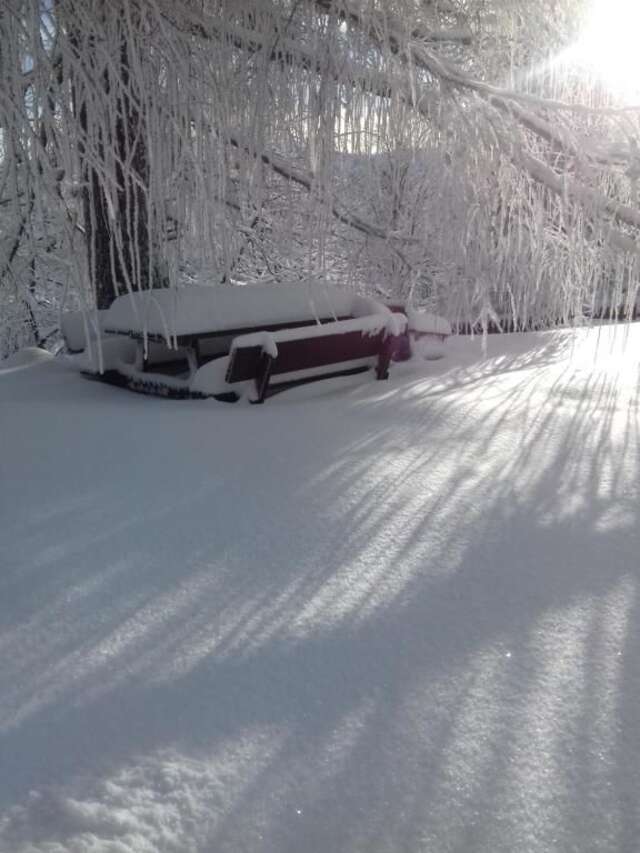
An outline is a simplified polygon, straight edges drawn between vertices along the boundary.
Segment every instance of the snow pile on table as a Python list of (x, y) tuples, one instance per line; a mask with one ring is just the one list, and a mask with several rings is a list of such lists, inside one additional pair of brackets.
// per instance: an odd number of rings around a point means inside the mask
[(123, 332), (140, 331), (170, 339), (174, 336), (202, 333), (213, 330), (222, 331), (255, 326), (346, 316), (351, 314), (355, 296), (350, 290), (325, 285), (269, 285), (221, 286), (211, 287), (196, 285), (128, 294), (117, 298), (110, 307), (105, 318), (105, 329)]
[(399, 364), (387, 383), (338, 380), (285, 392), (257, 410), (205, 400), (169, 401), (127, 394), (103, 383), (87, 382), (59, 358), (0, 375), (0, 846), (5, 853), (164, 853), (458, 851), (481, 853), (621, 852), (637, 849), (640, 752), (640, 326), (489, 337), (484, 358), (481, 340), (453, 336), (446, 362)]

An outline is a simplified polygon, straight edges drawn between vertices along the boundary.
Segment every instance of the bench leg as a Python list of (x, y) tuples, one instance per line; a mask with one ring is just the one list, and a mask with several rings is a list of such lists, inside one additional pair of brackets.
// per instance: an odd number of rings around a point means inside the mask
[(201, 365), (200, 343), (198, 338), (194, 338), (192, 345), (192, 351), (194, 355), (196, 366), (197, 370)]
[(251, 402), (260, 404), (264, 402), (270, 378), (272, 366), (273, 357), (264, 352), (261, 355), (255, 381), (256, 387), (256, 399)]
[(389, 367), (391, 359), (392, 345), (392, 336), (388, 336), (382, 341), (376, 369), (376, 376), (378, 380), (386, 380), (389, 376)]
[(144, 349), (144, 342), (141, 340), (136, 340), (136, 353), (135, 358), (134, 367), (136, 371), (142, 372), (146, 371), (147, 361), (145, 358)]
[(190, 378), (193, 378), (198, 369), (199, 365), (199, 360), (197, 350), (195, 347), (187, 347), (186, 351), (186, 355), (189, 371)]

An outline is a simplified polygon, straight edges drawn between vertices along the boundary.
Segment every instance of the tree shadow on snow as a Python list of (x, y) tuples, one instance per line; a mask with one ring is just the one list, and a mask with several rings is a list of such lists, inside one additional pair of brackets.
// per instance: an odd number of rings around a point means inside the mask
[[(576, 366), (557, 352), (521, 355), (480, 375), (470, 367), (433, 380), (420, 377), (369, 396), (361, 390), (304, 407), (294, 403), (218, 417), (218, 408), (195, 424), (174, 412), (146, 452), (157, 462), (139, 486), (87, 481), (82, 507), (73, 496), (47, 526), (25, 528), (25, 545), (2, 580), (14, 605), (0, 624), (0, 807), (14, 806), (0, 827), (0, 842), (77, 842), (87, 834), (134, 849), (139, 835), (160, 850), (396, 850), (632, 849), (640, 830), (640, 696), (638, 568), (639, 392), (637, 373)], [(118, 462), (126, 471), (148, 432), (132, 423), (131, 454)], [(177, 434), (195, 453), (176, 453), (168, 438)], [(54, 526), (67, 535), (47, 547)]]

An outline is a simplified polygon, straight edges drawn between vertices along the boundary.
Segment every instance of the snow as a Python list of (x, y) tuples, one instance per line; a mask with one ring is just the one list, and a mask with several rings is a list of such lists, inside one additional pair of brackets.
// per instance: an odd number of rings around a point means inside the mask
[[(239, 336), (233, 339), (231, 350), (239, 348), (260, 347), (268, 355), (273, 358), (277, 357), (278, 351), (274, 333), (264, 331)], [(293, 329), (294, 333), (302, 331), (304, 333), (299, 337), (305, 337), (304, 332), (306, 329)], [(312, 334), (314, 327), (307, 327)]]
[(70, 358), (70, 363), (76, 364), (79, 369), (94, 373), (115, 369), (121, 369), (125, 366), (133, 366), (136, 358), (136, 343), (132, 338), (114, 337), (103, 335), (99, 344), (94, 340), (93, 346)]
[(284, 392), (262, 407), (148, 398), (84, 379), (61, 358), (0, 374), (0, 850), (7, 853), (299, 851), (623, 851), (636, 849), (640, 825), (640, 578), (639, 326), (489, 337), (484, 358), (480, 339), (451, 337), (446, 360), (397, 364), (387, 383), (345, 377)]
[(160, 335), (168, 339), (173, 335), (197, 334), (215, 329), (221, 331), (268, 324), (313, 319), (318, 317), (350, 315), (354, 299), (353, 293), (347, 289), (342, 290), (328, 285), (299, 283), (299, 285), (255, 285), (214, 287), (197, 285), (123, 295), (114, 301), (105, 316), (105, 328), (111, 331), (132, 331), (145, 329), (148, 334)]
[(365, 334), (373, 335), (385, 328), (392, 334), (399, 334), (406, 324), (406, 319), (400, 315), (395, 315), (389, 312), (356, 317), (356, 318), (311, 326), (290, 328), (269, 332), (257, 332), (235, 337), (231, 348), (260, 346), (275, 359), (277, 355), (277, 344), (281, 342), (307, 339), (359, 331)]
[(70, 352), (82, 352), (86, 346), (86, 320), (82, 311), (75, 311), (71, 312), (63, 312), (61, 316), (61, 330), (67, 347)]
[(51, 360), (53, 357), (51, 353), (39, 347), (27, 347), (14, 353), (7, 358), (0, 361), (0, 374), (33, 366)]
[(374, 314), (388, 316), (392, 314), (391, 310), (385, 305), (372, 298), (359, 295), (355, 295), (352, 300), (351, 306), (351, 312), (354, 317), (362, 317)]
[(78, 353), (84, 351), (87, 345), (87, 331), (93, 345), (96, 339), (96, 329), (98, 324), (103, 331), (108, 312), (104, 311), (68, 311), (62, 313), (60, 320), (61, 330), (68, 350), (73, 353)]
[(223, 356), (207, 363), (197, 370), (190, 383), (190, 391), (211, 396), (224, 393), (233, 392), (236, 388), (227, 384), (225, 379), (229, 363), (229, 356)]
[(423, 311), (407, 306), (406, 313), (409, 323), (410, 330), (429, 334), (449, 336), (452, 332), (450, 323), (444, 318), (429, 312)]
[(446, 348), (443, 341), (430, 337), (422, 338), (412, 339), (411, 344), (411, 351), (413, 356), (427, 360), (437, 360), (443, 358), (446, 354)]

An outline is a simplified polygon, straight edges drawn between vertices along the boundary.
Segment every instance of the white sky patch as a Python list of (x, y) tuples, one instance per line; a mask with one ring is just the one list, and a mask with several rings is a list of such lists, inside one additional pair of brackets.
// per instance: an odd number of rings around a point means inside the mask
[(640, 53), (638, 49), (638, 34), (640, 30), (640, 6), (636, 0), (593, 0), (587, 16), (583, 33), (572, 52), (575, 59), (595, 71), (612, 90), (627, 100), (633, 100), (637, 102), (640, 97)]

